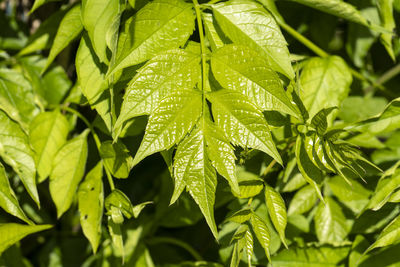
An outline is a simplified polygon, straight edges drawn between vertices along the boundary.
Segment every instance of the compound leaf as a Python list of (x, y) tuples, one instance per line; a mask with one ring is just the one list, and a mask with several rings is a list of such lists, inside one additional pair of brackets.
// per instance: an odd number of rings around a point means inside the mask
[(277, 71), (285, 75), (291, 79), (295, 76), (292, 68), (286, 41), (283, 36), (273, 16), (265, 10), (263, 6), (254, 1), (246, 0), (234, 0), (213, 5), (213, 11), (217, 22), (223, 31), (234, 43), (247, 45), (258, 52), (263, 57), (267, 58), (272, 68)]
[(199, 91), (192, 89), (181, 89), (161, 100), (159, 106), (154, 111), (150, 117), (147, 125), (144, 137), (132, 163), (133, 166), (140, 162), (144, 158), (154, 153), (171, 148), (175, 144), (179, 142), (193, 127), (201, 114), (202, 108), (202, 97)]
[(265, 58), (261, 57), (253, 50), (247, 46), (231, 44), (223, 47), (212, 54), (211, 61), (212, 70), (215, 77), (223, 88), (238, 91), (248, 96), (250, 100), (257, 104), (260, 109), (265, 110), (275, 110), (297, 116), (298, 112), (287, 96), (279, 76), (269, 66), (268, 62)]
[(278, 163), (282, 164), (282, 161), (273, 141), (268, 125), (261, 111), (245, 96), (237, 92), (227, 89), (223, 89), (209, 94), (208, 97), (211, 101), (213, 114), (216, 125), (224, 131), (226, 135), (230, 137), (231, 142), (235, 145), (239, 145), (244, 148), (251, 147), (263, 151), (275, 159)]
[(149, 3), (141, 9), (130, 19), (126, 22), (125, 29), (119, 40), (116, 62), (110, 74), (117, 70), (144, 62), (160, 52), (182, 46), (187, 40), (194, 30), (194, 12), (192, 8), (192, 4), (186, 3), (181, 0), (156, 0)]
[(193, 88), (199, 82), (201, 70), (200, 67), (200, 55), (189, 52), (182, 49), (173, 49), (165, 52), (153, 58), (147, 62), (145, 66), (140, 69), (137, 74), (128, 85), (122, 105), (120, 114), (114, 128), (116, 138), (122, 129), (123, 123), (132, 118), (138, 116), (151, 114), (165, 96), (180, 88)]

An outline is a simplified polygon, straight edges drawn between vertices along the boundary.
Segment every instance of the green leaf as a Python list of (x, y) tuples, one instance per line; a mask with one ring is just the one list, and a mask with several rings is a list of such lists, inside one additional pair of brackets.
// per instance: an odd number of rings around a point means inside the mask
[(78, 194), (78, 203), (80, 215), (80, 221), (83, 232), (90, 242), (94, 253), (96, 253), (98, 247), (101, 239), (102, 225), (102, 221), (104, 202), (104, 194), (102, 178), (103, 176), (103, 167), (100, 161), (86, 176), (84, 180), (79, 187)]
[(297, 191), (290, 203), (288, 210), (288, 214), (289, 216), (293, 214), (302, 214), (308, 211), (313, 208), (318, 198), (318, 196), (315, 190), (311, 185), (308, 185)]
[(400, 216), (397, 216), (391, 223), (386, 226), (380, 234), (377, 239), (365, 252), (365, 254), (372, 250), (372, 249), (382, 247), (388, 246), (396, 243), (400, 238)]
[(215, 125), (210, 118), (204, 118), (205, 120), (203, 125), (206, 144), (206, 150), (208, 154), (209, 159), (219, 174), (225, 178), (228, 182), (232, 190), (233, 194), (239, 195), (241, 191), (240, 190), (236, 173), (236, 166), (235, 161), (236, 159), (233, 147), (230, 144), (228, 140), (221, 129), (215, 126)]
[(297, 116), (299, 112), (291, 102), (284, 89), (281, 81), (278, 76), (269, 66), (268, 61), (264, 58), (259, 56), (255, 51), (248, 47), (243, 45), (237, 45), (231, 44), (223, 47), (212, 54), (211, 61), (212, 70), (215, 77), (223, 88), (237, 91), (247, 95), (252, 102), (257, 104), (260, 109), (265, 110), (275, 110)]
[(396, 57), (393, 49), (393, 45), (392, 41), (394, 36), (394, 32), (396, 28), (396, 25), (393, 13), (393, 0), (377, 0), (377, 4), (382, 22), (384, 28), (390, 32), (391, 33), (382, 33), (380, 37), (381, 42), (384, 46), (392, 60), (395, 61)]
[(144, 158), (154, 153), (171, 148), (173, 145), (178, 143), (193, 127), (201, 114), (202, 106), (202, 97), (199, 91), (191, 89), (182, 89), (164, 98), (152, 114), (149, 119), (143, 139), (133, 161), (133, 166), (140, 162)]
[(0, 255), (8, 248), (12, 245), (16, 243), (28, 235), (32, 234), (37, 232), (46, 230), (52, 227), (52, 225), (25, 225), (13, 223), (4, 223), (0, 224)]
[(31, 122), (29, 130), (29, 140), (35, 153), (35, 159), (37, 171), (39, 178), (39, 182), (43, 181), (47, 178), (51, 171), (54, 158), (56, 154), (66, 141), (69, 130), (69, 123), (65, 116), (61, 114), (59, 110), (55, 110), (52, 112), (45, 112), (41, 113)]
[(251, 198), (257, 195), (263, 190), (264, 186), (264, 181), (258, 176), (250, 172), (249, 172), (239, 169), (237, 172), (237, 176), (239, 184), (240, 194), (241, 195), (236, 195), (236, 197), (241, 198)]
[(326, 243), (335, 245), (339, 244), (344, 241), (348, 233), (348, 228), (345, 217), (342, 211), (340, 206), (330, 197), (326, 197), (325, 203), (320, 202), (315, 214), (314, 220), (315, 224), (315, 228), (316, 234), (320, 243)]
[(267, 225), (263, 219), (261, 217), (254, 213), (252, 213), (250, 220), (252, 228), (259, 242), (263, 248), (267, 257), (269, 261), (271, 261), (269, 249), (271, 237), (270, 238), (270, 233)]
[(28, 80), (20, 73), (15, 70), (6, 69), (2, 68), (0, 71), (0, 109), (6, 112), (9, 117), (18, 122), (24, 127), (28, 125), (29, 123), (38, 112), (38, 108), (35, 106), (35, 102), (32, 87)]
[(207, 95), (212, 104), (212, 109), (213, 115), (216, 125), (224, 131), (226, 135), (230, 137), (231, 142), (235, 145), (239, 145), (244, 148), (254, 148), (266, 153), (276, 160), (278, 163), (282, 164), (282, 161), (273, 141), (268, 125), (261, 111), (248, 99), (243, 95), (237, 92), (225, 89)]
[(367, 119), (371, 117), (381, 113), (385, 108), (387, 104), (387, 100), (382, 97), (372, 97), (368, 98), (356, 96), (350, 96), (345, 99), (342, 102), (339, 110), (338, 117), (345, 122), (349, 123), (356, 122)]
[(50, 2), (61, 1), (59, 0), (35, 0), (35, 1), (30, 11), (30, 13), (32, 13), (37, 9), (43, 5)]
[(332, 111), (336, 109), (336, 107), (332, 107), (325, 109), (325, 108), (321, 110), (315, 115), (314, 116), (311, 121), (311, 126), (315, 129), (316, 129), (317, 134), (321, 136), (325, 133), (328, 127), (327, 117)]
[(323, 178), (321, 170), (316, 166), (310, 158), (305, 148), (304, 142), (303, 138), (299, 135), (296, 141), (295, 152), (297, 163), (298, 168), (300, 171), (304, 179), (313, 187), (321, 201), (324, 201), (322, 196), (319, 185)]
[(119, 117), (115, 125), (114, 130), (117, 138), (122, 129), (123, 123), (129, 119), (138, 116), (152, 114), (161, 100), (167, 95), (181, 88), (193, 88), (199, 81), (201, 76), (200, 61), (200, 54), (196, 54), (180, 49), (173, 49), (165, 52), (151, 59), (143, 66), (129, 83), (125, 93)]
[(31, 35), (30, 35), (26, 45), (23, 49), (19, 51), (18, 55), (21, 56), (29, 54), (34, 53), (39, 50), (48, 49), (50, 48), (58, 29), (59, 24), (67, 11), (67, 9), (61, 9), (55, 12), (40, 24), (39, 28)]
[(107, 55), (106, 53), (107, 47), (105, 35), (112, 25), (114, 18), (119, 15), (120, 7), (120, 1), (96, 0), (83, 0), (82, 3), (82, 23), (84, 27), (87, 31), (94, 49), (101, 62), (108, 63)]
[(204, 24), (205, 32), (207, 38), (210, 43), (210, 44), (212, 51), (214, 51), (222, 47), (223, 47), (226, 42), (226, 38), (221, 31), (217, 28), (216, 24), (215, 19), (212, 14), (207, 13), (203, 12), (202, 15), (202, 20)]
[(295, 76), (292, 68), (286, 41), (283, 36), (273, 16), (269, 13), (258, 3), (248, 0), (235, 0), (212, 5), (213, 9), (214, 15), (219, 25), (223, 31), (234, 43), (247, 45), (261, 54), (261, 56), (266, 58), (273, 69), (285, 75), (291, 79)]
[(306, 248), (293, 247), (288, 250), (283, 250), (272, 258), (272, 266), (277, 267), (336, 267), (345, 260), (349, 252), (350, 247), (334, 247), (323, 246), (319, 247), (304, 247)]
[(238, 223), (240, 224), (245, 222), (249, 220), (251, 220), (250, 219), (252, 215), (252, 210), (248, 208), (246, 208), (236, 212), (227, 218), (226, 220)]
[(109, 233), (111, 237), (112, 243), (115, 253), (117, 256), (122, 257), (122, 261), (124, 261), (125, 254), (124, 249), (124, 247), (122, 233), (120, 225), (113, 222), (113, 221), (110, 216), (108, 219), (108, 227)]
[(285, 237), (285, 231), (287, 223), (287, 219), (286, 208), (285, 203), (280, 194), (271, 187), (267, 185), (265, 187), (265, 197), (268, 213), (274, 226), (278, 233), (283, 244), (287, 247)]
[(49, 187), (51, 196), (57, 208), (57, 214), (58, 218), (69, 209), (76, 194), (79, 183), (83, 177), (88, 153), (87, 141), (88, 129), (79, 136), (69, 141), (59, 150), (54, 159), (53, 164), (53, 168), (50, 175)]
[(131, 169), (132, 165), (132, 157), (128, 153), (129, 151), (122, 142), (118, 141), (116, 144), (111, 141), (106, 141), (101, 144), (100, 151), (100, 155), (104, 162), (105, 166), (112, 175), (117, 178), (127, 178)]
[(194, 13), (192, 8), (192, 4), (186, 3), (181, 0), (156, 0), (149, 3), (141, 9), (130, 19), (126, 23), (125, 30), (121, 35), (118, 46), (118, 51), (115, 64), (112, 68), (110, 74), (120, 69), (141, 63), (151, 58), (160, 52), (182, 46), (187, 40), (194, 30)]
[(36, 177), (35, 173), (36, 171), (34, 159), (34, 155), (29, 143), (28, 137), (18, 124), (11, 120), (4, 112), (0, 111), (0, 123), (1, 127), (0, 134), (0, 155), (5, 162), (13, 168), (18, 175), (32, 199), (39, 205), (39, 198), (36, 186)]
[[(114, 189), (107, 197), (105, 201), (105, 205), (107, 212), (107, 214), (111, 215), (112, 219), (113, 219), (114, 223), (118, 223), (114, 220), (113, 213), (117, 211), (116, 210), (122, 215), (129, 219), (132, 217), (135, 217), (136, 212), (134, 212), (134, 208), (129, 198), (121, 191), (117, 189)], [(123, 222), (123, 217), (122, 220)]]
[(85, 96), (91, 106), (91, 108), (97, 111), (103, 120), (109, 131), (111, 131), (111, 126), (112, 122), (111, 111), (110, 97), (107, 90), (107, 85), (102, 68), (90, 44), (90, 41), (84, 36), (81, 40), (77, 53), (75, 62), (78, 81), (80, 87), (83, 95)]
[[(331, 57), (319, 58), (313, 58), (307, 61), (301, 73), (300, 80), (303, 89), (300, 93), (300, 96), (311, 118), (322, 109), (337, 106), (345, 99), (349, 91), (349, 89), (352, 79), (349, 68), (343, 59), (337, 56), (329, 56)], [(332, 116), (329, 120), (328, 124), (333, 120)]]
[(390, 132), (399, 128), (400, 126), (400, 98), (396, 98), (388, 104), (383, 112), (373, 118), (363, 121), (356, 125), (354, 129), (360, 131), (364, 132), (368, 132), (372, 134), (378, 135), (378, 134)]
[(31, 81), (32, 87), (38, 98), (46, 105), (50, 104), (57, 105), (62, 101), (70, 89), (71, 89), (72, 83), (64, 70), (61, 66), (56, 66), (50, 69), (43, 75), (40, 74), (42, 70), (46, 63), (46, 59), (40, 56), (34, 55), (35, 56), (24, 57), (19, 59), (19, 63), (20, 63), (26, 77)]
[(396, 189), (400, 187), (400, 169), (397, 169), (393, 175), (388, 177), (384, 174), (379, 181), (374, 193), (373, 194), (368, 204), (367, 209), (379, 210), (389, 199), (391, 195), (395, 192)]
[(350, 208), (354, 212), (358, 213), (366, 206), (369, 201), (369, 197), (372, 192), (364, 188), (361, 184), (356, 181), (352, 179), (350, 180), (351, 186), (343, 179), (338, 176), (329, 179), (328, 182), (329, 187), (333, 193), (342, 203)]
[(319, 10), (345, 19), (368, 27), (369, 23), (354, 6), (346, 2), (339, 0), (291, 0), (308, 6)]
[(0, 162), (0, 207), (10, 214), (19, 218), (29, 224), (33, 224), (31, 220), (26, 216), (24, 212), (20, 206), (17, 198), (13, 190), (10, 185), (8, 178), (3, 165)]
[(70, 9), (66, 14), (61, 21), (56, 34), (55, 38), (49, 53), (48, 59), (46, 65), (42, 71), (43, 74), (47, 68), (48, 68), (58, 54), (72, 41), (80, 34), (83, 29), (81, 18), (81, 5), (76, 5)]
[(186, 185), (189, 192), (201, 210), (215, 238), (217, 238), (218, 233), (214, 218), (214, 211), (215, 195), (217, 183), (217, 178), (215, 170), (212, 166), (206, 151), (206, 142), (201, 127), (196, 127), (182, 142), (178, 147), (175, 157), (174, 166), (175, 190), (171, 202), (172, 203), (176, 200)]

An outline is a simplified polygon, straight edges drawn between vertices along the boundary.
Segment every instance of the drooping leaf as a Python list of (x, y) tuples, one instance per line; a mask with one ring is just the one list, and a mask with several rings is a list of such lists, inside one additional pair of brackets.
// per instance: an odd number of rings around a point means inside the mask
[(162, 51), (177, 48), (185, 43), (194, 29), (194, 13), (192, 8), (192, 4), (186, 3), (181, 0), (157, 0), (147, 4), (134, 15), (134, 17), (126, 22), (125, 29), (119, 40), (116, 62), (112, 69), (111, 73), (123, 68), (141, 63), (147, 60)]
[(252, 213), (250, 220), (252, 228), (257, 238), (264, 250), (269, 261), (271, 261), (269, 249), (271, 239), (268, 227), (267, 225), (261, 217), (254, 213)]
[(361, 14), (357, 9), (357, 8), (350, 4), (346, 2), (339, 0), (291, 0), (308, 6), (322, 11), (345, 19), (354, 22), (368, 27), (369, 25), (368, 21)]
[(397, 242), (400, 238), (400, 216), (397, 216), (391, 223), (385, 227), (378, 237), (376, 241), (364, 252), (367, 253), (373, 249), (376, 248), (388, 246), (397, 243)]
[(0, 68), (0, 109), (7, 113), (9, 117), (18, 122), (25, 128), (33, 118), (38, 112), (38, 108), (35, 106), (35, 102), (32, 87), (28, 80), (20, 73), (15, 70)]
[(0, 207), (10, 214), (11, 214), (30, 224), (32, 224), (31, 220), (26, 216), (24, 212), (20, 206), (15, 194), (13, 190), (10, 185), (8, 178), (3, 165), (0, 162)]
[(122, 233), (121, 228), (119, 224), (114, 223), (110, 216), (109, 215), (108, 222), (108, 227), (109, 233), (111, 237), (113, 247), (116, 255), (120, 257), (122, 257), (122, 261), (124, 261), (125, 254), (124, 251), (124, 246)]
[(239, 145), (245, 148), (254, 148), (262, 151), (266, 153), (276, 160), (278, 163), (282, 164), (281, 158), (276, 148), (271, 136), (268, 125), (259, 109), (248, 99), (243, 95), (232, 90), (224, 89), (209, 94), (208, 97), (211, 101), (213, 114), (216, 125), (224, 131), (226, 135), (230, 137), (231, 142), (235, 145)]
[(163, 99), (150, 117), (146, 129), (142, 142), (137, 152), (133, 161), (133, 166), (140, 162), (144, 158), (154, 153), (171, 148), (175, 144), (181, 140), (187, 132), (191, 130), (200, 116), (202, 108), (202, 97), (199, 91), (192, 89), (181, 89)]
[(126, 90), (119, 117), (115, 125), (115, 134), (117, 138), (122, 129), (123, 123), (133, 117), (151, 114), (165, 96), (181, 88), (193, 88), (199, 82), (201, 70), (200, 67), (200, 55), (196, 54), (180, 49), (173, 49), (165, 52), (153, 58), (147, 62), (145, 66), (141, 68), (129, 84)]
[(46, 230), (52, 227), (52, 225), (25, 225), (14, 223), (4, 223), (0, 224), (0, 255), (8, 248), (12, 245), (14, 244), (28, 235), (32, 234), (37, 232)]
[(44, 72), (50, 65), (58, 54), (72, 41), (80, 34), (83, 29), (81, 18), (81, 5), (76, 5), (70, 9), (65, 15), (61, 21), (59, 26), (51, 48), (49, 54), (47, 62), (42, 72)]
[(288, 210), (288, 215), (297, 214), (302, 214), (312, 209), (316, 202), (318, 198), (318, 196), (315, 190), (311, 185), (308, 185), (297, 191), (290, 203)]
[(381, 42), (384, 46), (392, 60), (395, 61), (395, 53), (394, 53), (392, 40), (393, 38), (396, 25), (393, 13), (393, 0), (377, 0), (377, 4), (382, 22), (384, 28), (390, 32), (394, 32), (392, 33), (385, 33), (381, 34), (380, 38)]
[(29, 134), (29, 139), (35, 154), (35, 159), (37, 171), (39, 177), (38, 181), (41, 182), (47, 178), (51, 171), (54, 158), (59, 149), (65, 144), (69, 129), (69, 123), (65, 116), (61, 114), (59, 110), (55, 110), (51, 112), (44, 112), (35, 117), (35, 118), (30, 125)]
[(318, 134), (321, 136), (325, 133), (328, 127), (327, 116), (337, 107), (332, 107), (325, 109), (325, 108), (321, 110), (315, 114), (311, 121), (311, 126), (313, 126), (316, 130), (317, 134)]
[(339, 244), (344, 241), (348, 233), (348, 228), (345, 217), (339, 205), (331, 198), (327, 197), (324, 204), (321, 201), (318, 207), (314, 218), (316, 235), (321, 243), (335, 244)]
[(0, 123), (1, 127), (0, 134), (0, 156), (7, 164), (11, 166), (18, 175), (32, 199), (39, 205), (39, 198), (36, 186), (36, 176), (35, 174), (36, 170), (35, 166), (34, 155), (29, 144), (28, 136), (24, 133), (20, 126), (9, 118), (3, 111), (0, 111)]
[(174, 194), (171, 201), (173, 203), (181, 193), (185, 186), (199, 207), (203, 214), (214, 236), (217, 238), (218, 233), (214, 218), (214, 206), (217, 181), (216, 172), (212, 166), (206, 151), (206, 143), (201, 127), (196, 127), (190, 134), (178, 147), (175, 157), (174, 166), (174, 171), (175, 185)]
[(295, 152), (297, 163), (298, 169), (299, 169), (303, 177), (314, 189), (317, 193), (319, 198), (323, 201), (323, 198), (319, 186), (322, 180), (322, 173), (320, 169), (315, 165), (308, 155), (306, 150), (304, 146), (304, 141), (299, 134), (296, 143)]
[(271, 187), (267, 185), (265, 187), (265, 198), (269, 216), (275, 228), (278, 232), (283, 245), (284, 243), (287, 248), (285, 236), (285, 231), (287, 223), (287, 218), (285, 202), (284, 201), (280, 194)]
[(103, 167), (100, 161), (86, 176), (83, 182), (79, 187), (78, 194), (78, 201), (80, 216), (80, 221), (83, 232), (90, 242), (94, 253), (96, 253), (98, 247), (100, 242), (102, 229), (102, 221), (104, 202), (104, 194), (102, 178), (103, 176)]
[(314, 247), (308, 247), (302, 248), (298, 247), (294, 247), (288, 250), (284, 250), (277, 254), (276, 256), (272, 257), (272, 265), (275, 267), (296, 267), (300, 266), (305, 267), (333, 267), (340, 266), (339, 264), (346, 258), (349, 252), (350, 247), (336, 247), (323, 246), (318, 248)]
[(49, 187), (51, 196), (57, 208), (57, 216), (59, 217), (69, 209), (76, 194), (76, 191), (81, 180), (84, 174), (88, 151), (87, 140), (88, 131), (86, 130), (79, 136), (69, 141), (59, 150), (54, 159), (53, 164), (53, 168), (50, 175)]
[(132, 161), (132, 157), (128, 155), (128, 150), (123, 143), (119, 141), (116, 143), (112, 143), (112, 141), (106, 141), (101, 144), (100, 151), (100, 155), (104, 162), (105, 167), (109, 170), (112, 175), (117, 178), (127, 178), (131, 169)]
[(99, 62), (90, 44), (90, 41), (84, 36), (81, 41), (76, 56), (76, 68), (78, 83), (81, 89), (82, 93), (86, 98), (93, 109), (97, 111), (103, 120), (109, 131), (111, 131), (111, 126), (112, 122), (110, 97), (107, 91), (107, 85), (102, 67)]
[(82, 23), (84, 27), (87, 31), (92, 43), (94, 49), (101, 62), (106, 63), (108, 62), (108, 60), (106, 52), (107, 48), (106, 39), (106, 34), (112, 25), (114, 19), (118, 14), (120, 10), (120, 1), (111, 1), (105, 0), (101, 1), (95, 0), (83, 0), (82, 3)]
[(234, 43), (247, 45), (258, 52), (263, 57), (267, 58), (272, 68), (277, 71), (285, 75), (290, 79), (294, 77), (294, 72), (292, 68), (286, 41), (283, 36), (273, 16), (269, 13), (258, 3), (248, 0), (233, 0), (213, 5), (213, 9), (214, 15), (219, 25), (223, 31)]
[[(349, 88), (352, 81), (352, 77), (348, 68), (344, 60), (337, 56), (331, 56), (324, 58), (313, 58), (307, 61), (302, 71), (300, 78), (300, 82), (302, 86), (302, 90), (300, 92), (300, 96), (304, 104), (308, 111), (311, 118), (322, 109), (337, 106), (345, 99), (349, 91)], [(333, 116), (328, 120), (328, 124), (333, 120)]]
[(292, 115), (297, 116), (298, 112), (287, 96), (279, 77), (269, 66), (268, 61), (264, 58), (259, 56), (257, 52), (245, 45), (226, 45), (212, 54), (211, 61), (212, 70), (215, 77), (222, 86), (227, 89), (238, 91), (248, 96), (250, 100), (257, 104), (260, 109), (265, 110), (274, 110), (284, 112)]

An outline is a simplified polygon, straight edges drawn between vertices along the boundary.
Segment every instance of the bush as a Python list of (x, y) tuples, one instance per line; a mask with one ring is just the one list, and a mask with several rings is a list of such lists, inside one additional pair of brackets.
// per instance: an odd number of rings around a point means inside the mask
[(398, 93), (400, 66), (394, 63), (400, 52), (400, 41), (394, 30), (399, 21), (400, 0), (303, 0), (281, 1), (266, 0), (192, 1), (177, 0), (129, 1), (92, 0), (72, 1), (37, 0), (33, 3), (10, 1), (0, 2), (0, 190), (0, 266), (8, 266), (339, 266), (394, 266), (399, 264), (400, 202), (400, 99)]

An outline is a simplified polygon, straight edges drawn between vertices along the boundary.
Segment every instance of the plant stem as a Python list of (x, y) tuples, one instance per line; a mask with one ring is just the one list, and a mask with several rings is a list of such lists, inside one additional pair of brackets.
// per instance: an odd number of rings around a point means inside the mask
[[(400, 64), (398, 64), (384, 73), (384, 74), (375, 81), (375, 85), (379, 85), (378, 86), (382, 85), (393, 78), (400, 74)], [(375, 86), (373, 85), (372, 85), (365, 90), (368, 93), (372, 91)], [(393, 97), (396, 97), (394, 94)]]
[(198, 2), (198, 0), (193, 0), (193, 2), (195, 9), (198, 27), (201, 48), (201, 52), (202, 72), (202, 86), (203, 108), (203, 114), (204, 116), (204, 111), (206, 107), (205, 85), (207, 78), (206, 67), (206, 48), (204, 38), (204, 32), (202, 20), (201, 15), (200, 6)]
[[(100, 153), (100, 151), (101, 143), (99, 138), (93, 127), (87, 119), (78, 111), (67, 106), (62, 106), (61, 108), (66, 111), (76, 115), (76, 116), (82, 120), (89, 129), (95, 141), (98, 152)], [(108, 168), (104, 168), (107, 176), (111, 191), (115, 190), (115, 186), (113, 182), (112, 177), (110, 173), (107, 169)]]
[(188, 244), (187, 243), (177, 239), (168, 237), (154, 237), (152, 238), (147, 240), (148, 243), (154, 244), (163, 243), (167, 243), (175, 245), (180, 247), (187, 251), (196, 261), (203, 261), (203, 259), (201, 255), (192, 247)]
[(210, 1), (206, 4), (210, 5), (214, 4), (222, 0), (212, 0)]

